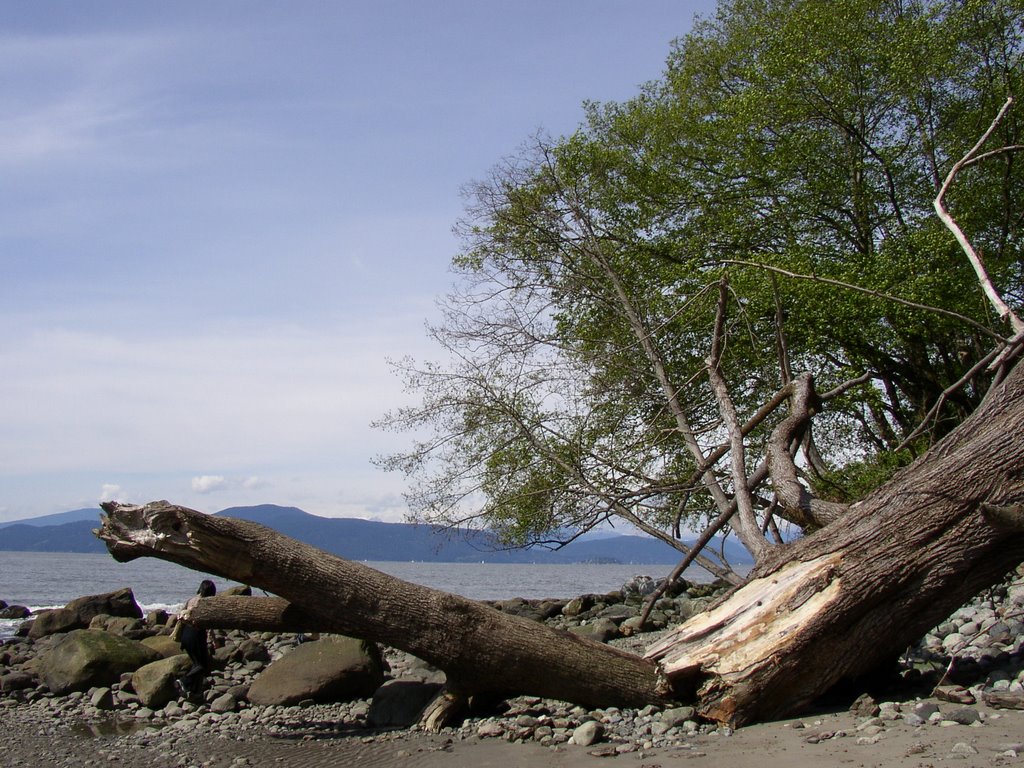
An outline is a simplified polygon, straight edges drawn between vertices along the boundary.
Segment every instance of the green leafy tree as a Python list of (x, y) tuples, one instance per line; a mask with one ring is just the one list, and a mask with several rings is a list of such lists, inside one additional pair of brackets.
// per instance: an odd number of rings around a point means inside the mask
[[(463, 281), (432, 334), (449, 356), (445, 364), (399, 366), (422, 403), (390, 414), (383, 423), (428, 437), (382, 463), (413, 478), (409, 496), (414, 516), (447, 525), (483, 523), (512, 545), (557, 544), (608, 520), (622, 520), (677, 547), (717, 575), (737, 579), (726, 562), (681, 543), (683, 530), (733, 531), (759, 559), (781, 536), (779, 525), (810, 531), (835, 519), (858, 492), (883, 479), (976, 408), (994, 375), (976, 362), (1007, 334), (958, 244), (931, 208), (953, 163), (981, 136), (1008, 95), (1020, 91), (1023, 7), (1009, 0), (948, 2), (732, 0), (673, 46), (664, 76), (624, 104), (588, 104), (587, 121), (574, 135), (555, 140), (539, 136), (469, 189), (462, 252), (454, 263)], [(1013, 308), (1022, 298), (1020, 235), (1024, 176), (1013, 152), (1001, 152), (971, 166), (948, 192), (947, 202)], [(994, 125), (991, 146), (1020, 145), (1021, 119), (1012, 109)]]

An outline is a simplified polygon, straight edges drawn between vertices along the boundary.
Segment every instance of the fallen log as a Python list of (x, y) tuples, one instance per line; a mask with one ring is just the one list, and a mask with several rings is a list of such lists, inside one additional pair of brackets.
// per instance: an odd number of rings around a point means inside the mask
[[(659, 678), (656, 665), (636, 656), (521, 617), (508, 615), (475, 601), (403, 581), (367, 566), (342, 559), (253, 522), (205, 514), (163, 501), (139, 506), (104, 502), (105, 517), (96, 533), (116, 560), (124, 562), (148, 555), (264, 589), (292, 603), (296, 608), (278, 603), (253, 603), (268, 607), (268, 616), (251, 615), (252, 627), (265, 619), (298, 627), (315, 621), (317, 630), (330, 630), (407, 651), (446, 672), (450, 694), (460, 698), (481, 694), (530, 695), (560, 699), (591, 707), (642, 705), (668, 702), (672, 695)], [(246, 621), (241, 614), (228, 619), (242, 625)]]

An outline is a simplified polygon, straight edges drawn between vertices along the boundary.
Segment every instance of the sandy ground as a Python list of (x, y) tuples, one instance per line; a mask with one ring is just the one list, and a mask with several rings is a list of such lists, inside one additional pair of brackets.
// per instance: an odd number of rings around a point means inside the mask
[(110, 765), (145, 768), (177, 766), (184, 768), (240, 768), (244, 766), (357, 766), (369, 768), (523, 768), (539, 766), (562, 768), (589, 768), (597, 765), (645, 768), (669, 768), (673, 766), (729, 768), (820, 768), (824, 766), (933, 768), (942, 764), (967, 767), (1022, 764), (1015, 752), (1024, 753), (1024, 712), (987, 710), (985, 724), (972, 726), (931, 724), (914, 727), (898, 721), (887, 723), (878, 734), (867, 735), (856, 730), (859, 719), (848, 713), (833, 713), (748, 727), (729, 735), (695, 736), (686, 747), (616, 754), (612, 743), (583, 747), (565, 745), (553, 750), (535, 743), (513, 744), (497, 739), (454, 740), (450, 737), (402, 732), (374, 738), (358, 735), (312, 738), (299, 732), (294, 738), (264, 737), (243, 741), (220, 738), (190, 738), (187, 744), (169, 744), (159, 731), (143, 737), (98, 736), (63, 723), (36, 724), (7, 722), (0, 724), (0, 766), (67, 766)]

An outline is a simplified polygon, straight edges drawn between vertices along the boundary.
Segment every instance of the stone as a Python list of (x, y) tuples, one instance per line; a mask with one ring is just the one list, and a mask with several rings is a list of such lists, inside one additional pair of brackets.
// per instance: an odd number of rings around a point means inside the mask
[(859, 717), (875, 717), (880, 712), (880, 708), (875, 699), (868, 694), (862, 694), (852, 704), (849, 711), (853, 714)]
[(979, 754), (979, 751), (973, 746), (964, 742), (958, 742), (951, 748), (951, 754), (959, 756), (971, 756)]
[(114, 709), (114, 704), (112, 692), (109, 687), (104, 686), (94, 689), (91, 693), (89, 699), (90, 705), (101, 711), (106, 711)]
[(135, 670), (131, 678), (131, 685), (142, 704), (153, 709), (160, 709), (173, 700), (179, 697), (174, 683), (190, 669), (192, 665), (187, 655), (179, 654), (171, 657), (158, 659)]
[(372, 725), (380, 727), (391, 726), (408, 727), (417, 723), (426, 706), (433, 700), (442, 688), (440, 684), (411, 679), (390, 680), (374, 691), (367, 718)]
[(696, 711), (693, 707), (685, 706), (665, 710), (661, 713), (660, 720), (670, 728), (682, 726), (686, 721), (693, 720), (696, 715)]
[(964, 707), (955, 710), (946, 715), (946, 719), (962, 725), (970, 725), (974, 723), (980, 722), (981, 718), (979, 711), (971, 707)]
[(605, 642), (619, 636), (618, 626), (612, 621), (605, 618), (601, 618), (586, 624), (570, 627), (569, 631), (580, 636), (599, 642)]
[(159, 654), (139, 642), (103, 631), (79, 629), (71, 631), (52, 644), (38, 659), (39, 676), (53, 693), (63, 695), (73, 691), (85, 691), (92, 687), (111, 686), (119, 681), (123, 673), (131, 672), (159, 658)]
[(215, 698), (210, 704), (210, 710), (215, 713), (222, 714), (233, 712), (238, 704), (235, 699), (229, 692)]
[(167, 635), (154, 635), (154, 636), (143, 638), (140, 642), (158, 653), (165, 658), (169, 658), (183, 653), (180, 643)]
[(485, 721), (478, 726), (476, 734), (478, 738), (499, 738), (503, 736), (504, 732), (504, 727), (500, 722), (492, 721)]
[(343, 636), (326, 636), (320, 640), (299, 645), (264, 669), (252, 683), (248, 694), (249, 702), (259, 705), (294, 705), (305, 699), (321, 702), (348, 701), (369, 696), (383, 683), (383, 664), (379, 650), (374, 644)]
[(30, 609), (21, 605), (5, 605), (4, 609), (0, 609), (0, 619), (15, 620), (24, 619), (31, 615)]
[(604, 734), (604, 728), (601, 723), (592, 720), (584, 723), (574, 729), (571, 742), (577, 746), (586, 747), (598, 742)]
[(0, 691), (5, 692), (9, 692), (34, 688), (38, 682), (37, 678), (33, 675), (24, 671), (12, 671), (0, 676)]
[(138, 619), (142, 617), (142, 611), (136, 602), (130, 587), (113, 592), (81, 597), (71, 601), (63, 608), (38, 613), (28, 635), (34, 639), (52, 634), (87, 628), (94, 617), (105, 614), (111, 616), (125, 617)]

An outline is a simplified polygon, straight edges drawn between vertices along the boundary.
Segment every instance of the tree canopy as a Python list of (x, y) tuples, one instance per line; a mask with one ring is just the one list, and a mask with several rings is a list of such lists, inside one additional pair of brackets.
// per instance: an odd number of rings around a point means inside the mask
[[(567, 137), (536, 136), (467, 190), (466, 216), (458, 225), (464, 247), (453, 262), (460, 279), (431, 334), (448, 356), (442, 363), (403, 361), (397, 366), (421, 402), (387, 415), (382, 425), (414, 432), (416, 443), (381, 463), (410, 475), (410, 506), (417, 518), (450, 526), (475, 521), (497, 530), (508, 544), (558, 543), (607, 520), (622, 520), (687, 552), (680, 538), (685, 530), (733, 531), (757, 557), (782, 538), (785, 525), (804, 531), (819, 527), (965, 418), (979, 403), (994, 374), (977, 361), (1012, 333), (985, 296), (961, 248), (931, 207), (951, 168), (984, 134), (1008, 97), (1021, 93), (1024, 7), (1020, 0), (722, 0), (716, 14), (672, 45), (663, 75), (625, 103), (587, 104), (585, 123)], [(1021, 227), (1024, 216), (1024, 171), (1020, 155), (999, 151), (963, 169), (944, 199), (1012, 308), (1024, 303)], [(1022, 145), (1020, 110), (1011, 107), (996, 124), (984, 148)], [(706, 550), (697, 561), (719, 576), (730, 577), (729, 565)]]

